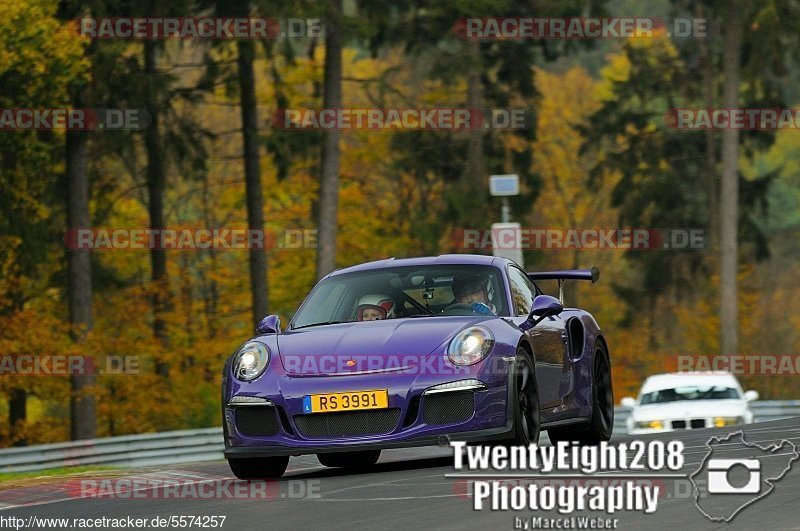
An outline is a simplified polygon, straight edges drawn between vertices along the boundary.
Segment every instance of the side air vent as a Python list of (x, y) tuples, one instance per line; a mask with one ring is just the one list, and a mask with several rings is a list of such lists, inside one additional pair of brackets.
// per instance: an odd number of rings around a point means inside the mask
[(568, 320), (567, 327), (569, 338), (570, 355), (574, 360), (582, 356), (585, 337), (585, 333), (583, 324), (578, 317), (574, 317)]

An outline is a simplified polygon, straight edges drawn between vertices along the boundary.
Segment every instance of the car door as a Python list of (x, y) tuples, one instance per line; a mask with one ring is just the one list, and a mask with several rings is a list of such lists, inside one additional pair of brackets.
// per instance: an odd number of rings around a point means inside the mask
[[(561, 380), (567, 348), (566, 334), (564, 322), (559, 316), (551, 316), (543, 320), (534, 327), (526, 331), (534, 350), (536, 365), (537, 384), (539, 389), (540, 409), (551, 408), (561, 403)], [(516, 325), (522, 324), (529, 315), (536, 292), (536, 288), (534, 284), (522, 270), (514, 266), (509, 266), (508, 273), (511, 292), (514, 318)]]

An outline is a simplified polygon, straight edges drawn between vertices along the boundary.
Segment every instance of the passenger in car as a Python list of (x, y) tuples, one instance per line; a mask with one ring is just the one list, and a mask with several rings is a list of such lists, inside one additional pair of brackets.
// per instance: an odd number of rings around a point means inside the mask
[(368, 321), (388, 319), (395, 317), (395, 301), (386, 295), (376, 294), (364, 295), (360, 300), (357, 307), (356, 318), (357, 321)]

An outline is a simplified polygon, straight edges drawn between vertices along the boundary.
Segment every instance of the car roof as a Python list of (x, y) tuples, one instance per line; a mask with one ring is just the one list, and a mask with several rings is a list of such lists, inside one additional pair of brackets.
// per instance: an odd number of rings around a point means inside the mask
[(641, 392), (646, 393), (656, 390), (674, 388), (689, 385), (724, 385), (736, 388), (740, 388), (739, 382), (731, 372), (721, 371), (694, 371), (692, 372), (685, 372), (654, 375), (647, 378), (642, 385)]
[(446, 254), (444, 255), (409, 258), (392, 258), (364, 263), (337, 270), (329, 275), (333, 276), (360, 271), (374, 270), (391, 267), (438, 265), (492, 265), (499, 267), (510, 260), (499, 257), (484, 255), (460, 254)]

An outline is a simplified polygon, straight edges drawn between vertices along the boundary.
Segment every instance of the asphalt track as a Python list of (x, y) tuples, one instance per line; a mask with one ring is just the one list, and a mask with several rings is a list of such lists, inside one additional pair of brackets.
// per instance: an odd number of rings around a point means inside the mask
[[(147, 518), (180, 515), (227, 515), (222, 529), (351, 529), (356, 528), (391, 529), (514, 529), (515, 517), (525, 520), (534, 517), (564, 517), (555, 511), (475, 511), (466, 480), (445, 476), (454, 473), (450, 448), (433, 447), (385, 451), (377, 465), (368, 472), (352, 472), (321, 467), (314, 456), (292, 458), (286, 476), (270, 487), (271, 496), (267, 499), (167, 499), (157, 496), (140, 499), (78, 497), (62, 484), (50, 484), (46, 489), (8, 490), (0, 492), (0, 525), (3, 517), (76, 518)], [(730, 523), (711, 523), (696, 506), (692, 495), (672, 484), (677, 481), (685, 486), (688, 480), (663, 480), (666, 493), (660, 498), (655, 513), (619, 512), (609, 516), (618, 519), (618, 529), (800, 529), (800, 460), (796, 463), (766, 496), (740, 511)], [(230, 481), (232, 477), (225, 462), (212, 462), (133, 471), (134, 477), (172, 477), (187, 481), (209, 482)], [(681, 472), (687, 476), (697, 470), (709, 450), (705, 445), (711, 435), (724, 435), (737, 429), (724, 428), (684, 431), (658, 435), (662, 440), (682, 440), (685, 445), (685, 464)], [(746, 441), (763, 445), (789, 440), (800, 448), (800, 418), (748, 425), (743, 430)], [(754, 457), (753, 449), (730, 443), (719, 448), (717, 457), (732, 458)], [(787, 459), (784, 454), (761, 456), (762, 462)], [(616, 443), (632, 440), (631, 435), (613, 438)], [(649, 435), (636, 437), (647, 441), (656, 437)], [(587, 516), (607, 516), (601, 512), (592, 512)]]

